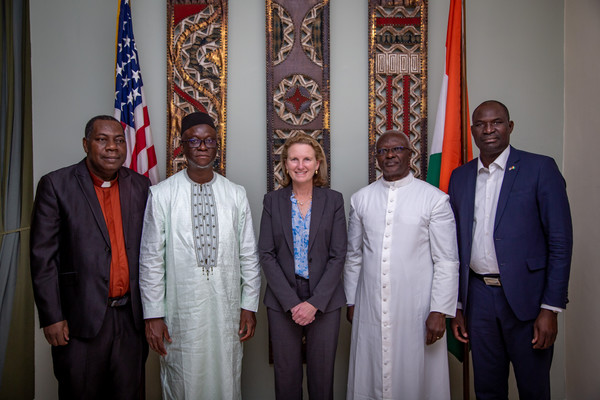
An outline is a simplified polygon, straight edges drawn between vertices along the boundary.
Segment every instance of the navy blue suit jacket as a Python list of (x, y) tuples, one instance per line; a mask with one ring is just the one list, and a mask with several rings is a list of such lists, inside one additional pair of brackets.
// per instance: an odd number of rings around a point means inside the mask
[[(347, 243), (347, 235), (343, 196), (338, 192), (327, 188), (313, 187), (313, 193), (308, 252), (310, 297), (307, 301), (321, 312), (327, 312), (341, 308), (346, 302), (341, 278), (345, 260)], [(290, 186), (265, 194), (258, 246), (261, 264), (267, 280), (264, 302), (267, 307), (280, 311), (286, 312), (301, 302), (296, 292), (294, 249), (292, 227), (292, 213), (290, 197), (293, 191)]]
[[(50, 173), (42, 177), (38, 185), (32, 218), (30, 248), (32, 282), (41, 328), (63, 320), (67, 320), (70, 336), (92, 338), (97, 335), (103, 323), (108, 301), (111, 255), (110, 238), (100, 204), (84, 159), (79, 163)], [(143, 219), (150, 182), (148, 178), (121, 166), (118, 177), (123, 230), (129, 269), (130, 298), (135, 326), (138, 331), (143, 332), (144, 326), (139, 288), (138, 260)]]
[[(572, 250), (572, 228), (570, 210), (565, 187), (565, 182), (554, 160), (549, 157), (521, 151), (511, 147), (499, 196), (493, 235), (501, 282), (507, 300), (518, 319), (523, 321), (535, 319), (539, 313), (541, 304), (562, 308), (566, 308), (568, 283)], [(477, 158), (453, 171), (449, 186), (450, 201), (455, 214), (459, 247), (460, 269), (459, 299), (462, 303), (463, 310), (467, 311), (469, 270), (472, 243), (475, 191), (477, 175)]]

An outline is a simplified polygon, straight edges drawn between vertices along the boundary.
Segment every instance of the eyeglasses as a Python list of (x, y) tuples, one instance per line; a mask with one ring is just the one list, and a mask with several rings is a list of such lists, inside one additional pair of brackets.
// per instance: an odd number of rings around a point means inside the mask
[(408, 150), (408, 148), (403, 146), (396, 146), (398, 147), (388, 148), (382, 148), (376, 149), (377, 156), (378, 155), (383, 156), (388, 154), (388, 152), (391, 152), (391, 154), (396, 155), (405, 150)]
[(206, 147), (207, 148), (216, 148), (217, 146), (217, 140), (212, 138), (208, 138), (202, 139), (193, 138), (191, 139), (185, 140), (181, 140), (182, 143), (186, 143), (189, 148), (196, 148), (200, 147), (203, 142)]

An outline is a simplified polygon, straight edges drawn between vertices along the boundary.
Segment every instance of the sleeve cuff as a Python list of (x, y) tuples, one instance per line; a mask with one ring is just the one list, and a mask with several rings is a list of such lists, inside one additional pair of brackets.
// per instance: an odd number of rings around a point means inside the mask
[(256, 296), (251, 296), (251, 298), (243, 298), (240, 303), (240, 308), (248, 311), (257, 312), (259, 303), (259, 298), (255, 297)]
[(551, 306), (546, 304), (542, 304), (541, 307), (542, 309), (546, 309), (552, 311), (556, 313), (559, 313), (563, 311), (564, 309), (557, 307)]
[(157, 303), (143, 303), (143, 313), (144, 319), (157, 318), (165, 318), (165, 312), (164, 305), (161, 301)]

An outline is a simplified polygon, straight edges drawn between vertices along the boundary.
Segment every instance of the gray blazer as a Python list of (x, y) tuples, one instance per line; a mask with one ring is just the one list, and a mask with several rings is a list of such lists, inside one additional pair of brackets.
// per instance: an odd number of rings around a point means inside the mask
[[(310, 298), (306, 300), (321, 312), (327, 312), (341, 308), (346, 302), (341, 278), (346, 255), (347, 235), (343, 196), (338, 192), (327, 188), (313, 187), (313, 193), (308, 253)], [(266, 194), (264, 198), (258, 246), (261, 264), (267, 281), (264, 303), (267, 307), (280, 311), (286, 312), (301, 302), (296, 293), (296, 285), (292, 225), (291, 200), (292, 190), (290, 186)]]

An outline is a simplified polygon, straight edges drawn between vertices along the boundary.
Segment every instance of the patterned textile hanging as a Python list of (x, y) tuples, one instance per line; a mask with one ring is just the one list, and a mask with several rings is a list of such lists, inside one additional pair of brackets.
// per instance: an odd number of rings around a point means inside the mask
[(322, 146), (325, 152), (328, 165), (330, 156), (329, 128), (330, 118), (329, 89), (329, 2), (316, 0), (299, 1), (295, 0), (266, 0), (267, 108), (267, 186), (269, 191), (279, 188), (283, 179), (283, 167), (281, 163), (281, 149), (286, 139), (301, 131), (315, 138)]
[(375, 161), (375, 145), (378, 137), (387, 130), (393, 129), (406, 133), (414, 149), (410, 159), (410, 168), (415, 177), (425, 180), (427, 164), (427, 0), (369, 0), (369, 181), (372, 182), (382, 175)]
[(227, 39), (228, 27), (227, 23), (228, 9), (227, 0), (167, 0), (167, 114), (167, 177), (186, 167), (179, 136), (182, 117), (196, 111), (206, 112), (212, 117), (217, 127), (217, 133), (219, 140), (219, 148), (214, 164), (215, 170), (225, 176), (226, 162), (226, 105), (227, 83)]

